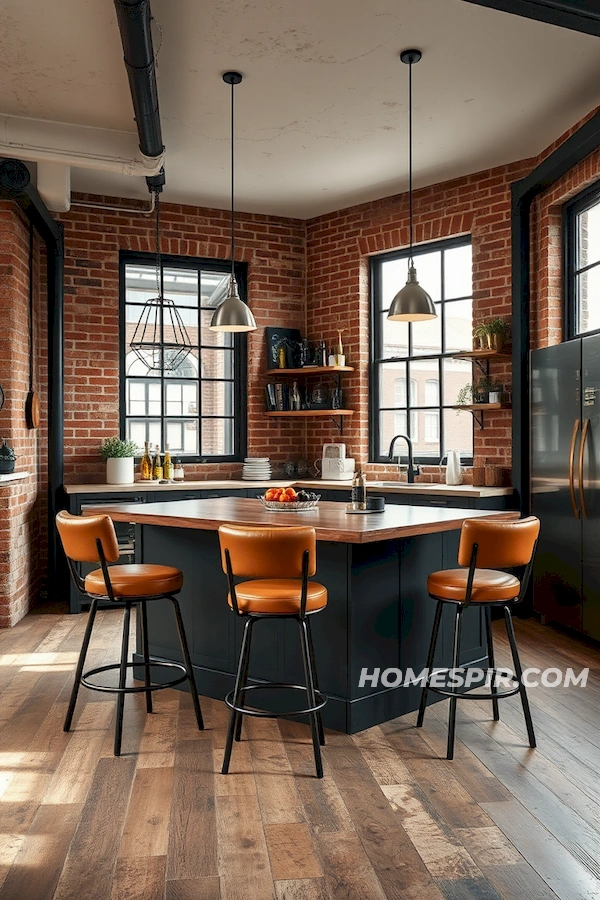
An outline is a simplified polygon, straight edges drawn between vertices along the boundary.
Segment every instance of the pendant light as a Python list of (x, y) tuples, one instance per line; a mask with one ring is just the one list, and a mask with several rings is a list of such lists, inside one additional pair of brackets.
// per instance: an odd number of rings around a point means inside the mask
[(239, 296), (234, 270), (235, 236), (234, 197), (234, 86), (242, 82), (242, 75), (237, 72), (226, 72), (223, 76), (223, 81), (231, 86), (231, 271), (227, 296), (223, 302), (215, 309), (209, 326), (212, 331), (233, 332), (246, 332), (256, 330), (257, 326), (253, 315), (247, 304), (243, 302)]
[(388, 319), (395, 321), (418, 321), (429, 320), (437, 317), (434, 304), (430, 296), (419, 284), (413, 258), (413, 210), (412, 187), (412, 66), (421, 59), (422, 53), (417, 49), (403, 50), (400, 55), (401, 61), (409, 66), (409, 225), (410, 243), (407, 284), (393, 297), (388, 314)]
[(159, 192), (156, 191), (155, 209), (156, 271), (157, 296), (146, 301), (137, 324), (129, 347), (149, 371), (176, 371), (194, 348), (191, 342), (181, 316), (173, 300), (163, 297), (162, 282), (160, 240), (160, 213)]

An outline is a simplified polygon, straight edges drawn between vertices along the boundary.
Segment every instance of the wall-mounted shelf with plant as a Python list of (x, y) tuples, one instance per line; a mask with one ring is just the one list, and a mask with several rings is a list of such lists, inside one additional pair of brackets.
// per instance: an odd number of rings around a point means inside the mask
[(452, 407), (458, 411), (463, 410), (471, 412), (481, 428), (485, 427), (483, 414), (485, 410), (494, 410), (510, 408), (510, 398), (508, 393), (500, 382), (485, 375), (473, 382), (463, 386), (459, 392), (456, 405)]
[(483, 349), (492, 350), (498, 352), (502, 351), (510, 336), (510, 327), (508, 323), (500, 317), (495, 317), (488, 322), (478, 323), (473, 329), (473, 349)]

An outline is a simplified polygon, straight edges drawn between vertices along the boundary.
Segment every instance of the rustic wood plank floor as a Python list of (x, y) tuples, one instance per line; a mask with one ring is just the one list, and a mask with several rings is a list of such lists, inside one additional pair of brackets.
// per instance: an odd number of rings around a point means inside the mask
[[(63, 734), (62, 723), (86, 617), (36, 613), (0, 636), (0, 900), (386, 900), (599, 900), (600, 888), (600, 650), (532, 620), (516, 621), (517, 637), (526, 666), (591, 667), (587, 688), (536, 688), (529, 691), (539, 747), (529, 750), (518, 698), (501, 702), (501, 722), (493, 723), (488, 703), (459, 703), (456, 759), (445, 761), (447, 701), (430, 708), (420, 731), (413, 714), (353, 736), (329, 732), (324, 752), (325, 778), (315, 779), (309, 727), (288, 721), (247, 721), (241, 744), (235, 745), (230, 776), (219, 775), (228, 715), (222, 702), (202, 700), (207, 730), (197, 732), (189, 695), (169, 689), (155, 695), (155, 714), (146, 717), (143, 696), (127, 697), (122, 758), (112, 757), (114, 698), (82, 689), (72, 734)], [(119, 645), (120, 613), (101, 612), (88, 660), (91, 666), (114, 660)], [(509, 663), (507, 643), (500, 623), (495, 624), (498, 664)]]

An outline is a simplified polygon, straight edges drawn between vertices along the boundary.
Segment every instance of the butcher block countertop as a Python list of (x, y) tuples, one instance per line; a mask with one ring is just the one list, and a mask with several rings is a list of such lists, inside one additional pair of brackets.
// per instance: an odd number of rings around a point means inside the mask
[[(222, 480), (191, 480), (162, 484), (156, 481), (137, 481), (131, 484), (119, 485), (96, 483), (84, 483), (64, 485), (64, 489), (67, 494), (113, 493), (206, 490), (234, 490), (255, 489), (259, 491), (272, 487), (283, 487), (308, 488), (316, 491), (320, 489), (335, 490), (351, 490), (351, 481), (312, 479), (305, 480), (277, 479), (266, 481)], [(379, 493), (397, 493), (476, 498), (505, 496), (513, 494), (513, 487), (477, 487), (469, 484), (449, 485), (442, 483), (412, 483), (392, 481), (367, 481), (367, 490)]]
[[(139, 524), (214, 531), (222, 524), (242, 524), (262, 526), (310, 525), (316, 529), (317, 539), (323, 541), (361, 544), (459, 529), (464, 520), (483, 516), (497, 518), (515, 517), (516, 513), (492, 512), (488, 510), (454, 509), (388, 505), (383, 512), (372, 512), (363, 515), (347, 514), (345, 504), (333, 502), (321, 502), (313, 509), (301, 512), (267, 510), (255, 499), (232, 497), (209, 499), (160, 502), (144, 504), (123, 504), (109, 510), (112, 520)], [(84, 512), (88, 515), (94, 515), (94, 509), (91, 505)], [(108, 510), (104, 507), (98, 510), (104, 513)]]

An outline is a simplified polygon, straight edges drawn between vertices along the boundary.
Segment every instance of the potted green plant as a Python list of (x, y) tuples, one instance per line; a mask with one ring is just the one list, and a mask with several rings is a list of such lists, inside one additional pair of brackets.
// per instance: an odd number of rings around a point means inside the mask
[(134, 441), (120, 439), (117, 435), (104, 440), (100, 449), (101, 457), (106, 460), (106, 479), (108, 484), (130, 484), (134, 482), (134, 458), (139, 449)]
[(509, 333), (509, 327), (507, 322), (500, 317), (494, 317), (489, 324), (490, 334), (489, 338), (490, 344), (489, 343), (490, 348), (498, 351), (502, 350), (507, 337)]
[(498, 403), (502, 401), (504, 394), (504, 388), (502, 384), (497, 381), (493, 381), (489, 387), (488, 402), (493, 403)]
[(468, 405), (489, 402), (489, 393), (493, 384), (489, 377), (482, 377), (472, 383), (468, 383), (461, 388), (457, 397), (457, 405)]
[(485, 349), (487, 344), (487, 337), (489, 333), (489, 324), (483, 323), (478, 323), (473, 329), (473, 350), (481, 349)]

